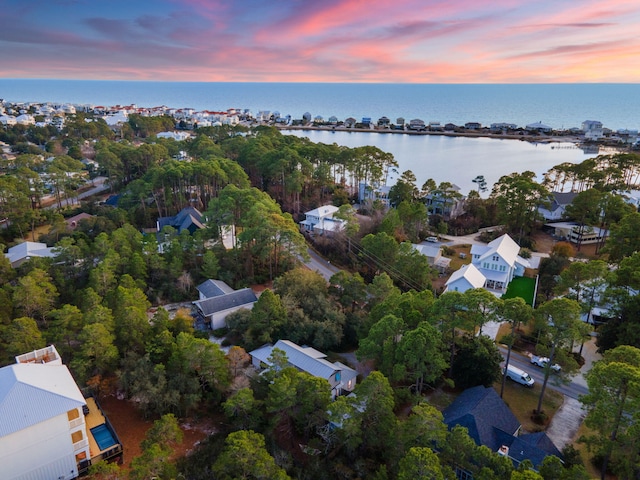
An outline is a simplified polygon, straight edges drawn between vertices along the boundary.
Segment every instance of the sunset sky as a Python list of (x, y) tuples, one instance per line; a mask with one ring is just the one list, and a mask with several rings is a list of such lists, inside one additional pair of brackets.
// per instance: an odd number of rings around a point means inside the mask
[(406, 0), (321, 0), (0, 0), (0, 78), (33, 78), (261, 82), (486, 83), (625, 82), (640, 82), (640, 2), (636, 0)]

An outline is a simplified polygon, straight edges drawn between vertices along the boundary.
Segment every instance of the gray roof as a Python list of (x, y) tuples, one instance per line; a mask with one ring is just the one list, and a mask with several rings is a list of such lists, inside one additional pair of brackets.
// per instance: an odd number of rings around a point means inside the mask
[(269, 364), (266, 360), (271, 354), (273, 349), (277, 348), (285, 352), (289, 363), (293, 366), (316, 377), (328, 379), (337, 371), (342, 371), (344, 376), (343, 381), (357, 376), (357, 372), (349, 367), (339, 362), (331, 363), (325, 359), (326, 355), (310, 347), (302, 347), (288, 340), (280, 340), (273, 346), (264, 346), (249, 353), (251, 356), (260, 360), (264, 363)]
[(452, 404), (443, 411), (444, 422), (451, 428), (457, 425), (467, 428), (470, 437), (479, 445), (484, 445), (496, 452), (503, 445), (509, 447), (509, 457), (517, 464), (526, 459), (530, 459), (536, 468), (541, 464), (545, 456), (552, 455), (562, 458), (561, 454), (557, 448), (544, 432), (514, 436), (521, 425), (508, 407), (492, 387), (477, 386), (466, 390), (456, 398)]
[(216, 296), (202, 300), (192, 302), (201, 311), (204, 316), (208, 316), (215, 313), (252, 304), (256, 302), (257, 298), (254, 292), (249, 288), (235, 291), (222, 295)]
[(170, 217), (162, 217), (158, 218), (158, 231), (162, 231), (165, 226), (170, 226), (178, 230), (178, 234), (184, 230), (199, 229), (205, 228), (202, 222), (202, 214), (195, 207), (186, 207), (180, 211), (177, 215)]
[(0, 369), (0, 438), (65, 413), (86, 403), (76, 383), (65, 365), (37, 364), (13, 364)]
[(460, 425), (468, 429), (470, 437), (480, 445), (485, 445), (495, 452), (501, 446), (495, 437), (495, 428), (512, 436), (520, 427), (520, 423), (494, 389), (490, 387), (485, 387), (481, 385), (466, 390), (455, 399), (453, 403), (443, 411), (444, 422), (451, 428), (456, 425)]
[(227, 294), (234, 292), (234, 290), (223, 281), (219, 280), (208, 279), (196, 287), (199, 292), (207, 298), (209, 298)]

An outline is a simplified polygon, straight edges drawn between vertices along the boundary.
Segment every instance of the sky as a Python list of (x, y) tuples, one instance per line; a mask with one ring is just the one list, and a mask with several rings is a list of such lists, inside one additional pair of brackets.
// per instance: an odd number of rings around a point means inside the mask
[(0, 78), (29, 78), (233, 82), (448, 83), (636, 83), (640, 81), (640, 2), (633, 0), (318, 0), (0, 0)]

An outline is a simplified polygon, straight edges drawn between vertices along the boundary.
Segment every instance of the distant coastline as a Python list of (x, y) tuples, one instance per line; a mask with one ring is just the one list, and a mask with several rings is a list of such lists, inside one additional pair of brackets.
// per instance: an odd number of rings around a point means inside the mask
[(483, 131), (425, 131), (401, 130), (386, 128), (358, 128), (339, 126), (317, 126), (307, 125), (303, 126), (283, 125), (274, 125), (280, 130), (311, 130), (330, 131), (354, 133), (363, 133), (398, 134), (422, 136), (429, 135), (437, 135), (450, 137), (487, 138), (517, 140), (538, 143), (550, 143), (554, 142), (563, 143), (573, 143), (582, 145), (584, 142), (579, 136), (571, 135), (547, 135), (527, 133), (518, 134), (506, 133), (499, 133)]

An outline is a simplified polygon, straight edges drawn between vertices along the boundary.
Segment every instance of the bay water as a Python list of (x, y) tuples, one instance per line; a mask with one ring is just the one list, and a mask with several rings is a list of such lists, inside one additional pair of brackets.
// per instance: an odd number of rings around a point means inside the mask
[[(166, 106), (218, 111), (233, 108), (275, 112), (297, 119), (307, 112), (313, 116), (361, 119), (366, 116), (375, 121), (385, 115), (394, 123), (398, 117), (408, 120), (415, 118), (459, 125), (472, 121), (486, 125), (502, 122), (523, 126), (539, 121), (556, 129), (579, 127), (584, 120), (598, 120), (611, 129), (638, 129), (640, 125), (640, 84), (387, 84), (289, 83), (235, 83), (58, 80), (39, 79), (0, 79), (0, 98), (12, 102), (49, 102), (111, 106), (135, 104), (140, 107)], [(428, 178), (455, 183), (466, 193), (475, 185), (470, 181), (477, 175), (484, 175), (489, 187), (502, 175), (530, 170), (540, 175), (553, 166), (565, 162), (577, 163), (591, 156), (570, 145), (548, 144), (531, 144), (523, 141), (435, 136), (386, 135), (371, 133), (321, 132), (290, 132), (290, 134), (308, 136), (312, 141), (350, 146), (373, 145), (393, 154), (400, 165), (399, 172), (410, 169), (415, 173), (419, 184)]]

